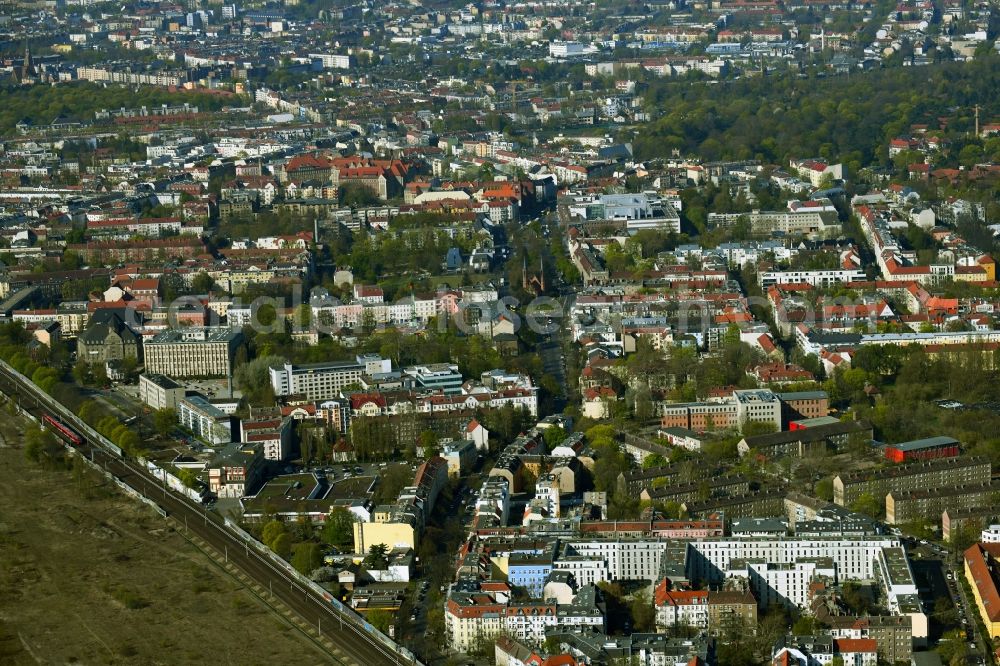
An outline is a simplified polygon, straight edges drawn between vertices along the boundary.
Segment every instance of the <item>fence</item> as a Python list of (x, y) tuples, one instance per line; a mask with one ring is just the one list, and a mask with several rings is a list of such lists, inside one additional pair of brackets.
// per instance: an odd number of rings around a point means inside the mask
[(86, 423), (70, 410), (36, 386), (31, 380), (16, 370), (6, 362), (0, 361), (0, 366), (13, 377), (20, 384), (27, 387), (38, 400), (42, 404), (55, 415), (60, 417), (63, 421), (85, 436), (94, 443), (122, 458), (122, 450)]
[(139, 462), (143, 464), (151, 475), (163, 482), (174, 491), (184, 495), (193, 501), (200, 502), (203, 496), (197, 491), (188, 487), (179, 478), (168, 471), (147, 460), (140, 458)]

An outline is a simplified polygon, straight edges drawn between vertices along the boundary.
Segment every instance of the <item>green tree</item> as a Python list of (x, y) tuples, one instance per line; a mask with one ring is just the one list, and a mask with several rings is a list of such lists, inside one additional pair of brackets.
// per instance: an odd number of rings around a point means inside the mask
[(291, 554), (293, 545), (291, 535), (286, 532), (284, 532), (275, 537), (271, 544), (271, 549), (282, 558), (287, 560)]
[(630, 605), (630, 611), (632, 619), (632, 627), (635, 632), (647, 632), (655, 630), (655, 610), (650, 596), (645, 593), (634, 595), (634, 597)]
[(167, 408), (156, 410), (153, 414), (153, 418), (154, 428), (159, 435), (164, 436), (168, 435), (178, 423), (176, 410)]
[(831, 477), (824, 477), (816, 482), (814, 486), (814, 494), (821, 499), (828, 501), (832, 501), (834, 496), (833, 485), (833, 481)]
[(878, 500), (875, 496), (870, 493), (862, 493), (850, 506), (851, 510), (860, 513), (862, 513), (876, 519), (881, 518), (884, 514), (884, 503)]
[(304, 542), (295, 544), (291, 561), (292, 566), (298, 571), (304, 575), (308, 575), (321, 566), (323, 562), (323, 557), (321, 548), (319, 544), (311, 542)]
[(281, 520), (271, 520), (264, 525), (261, 530), (261, 542), (273, 550), (272, 542), (280, 535), (286, 533), (286, 526)]
[(282, 357), (270, 355), (255, 359), (238, 367), (234, 374), (235, 383), (249, 403), (256, 406), (274, 406), (274, 394), (269, 373), (270, 368), (282, 366), (287, 360)]
[(656, 453), (647, 456), (642, 460), (642, 469), (649, 469), (651, 468), (665, 466), (667, 463), (666, 459), (660, 454)]
[(363, 561), (364, 566), (373, 569), (385, 569), (388, 565), (388, 554), (389, 550), (387, 545), (383, 543), (371, 545), (368, 552)]
[(435, 432), (431, 430), (423, 430), (418, 437), (418, 441), (422, 454), (425, 458), (429, 458), (436, 454), (438, 438)]
[(189, 488), (196, 488), (198, 484), (196, 473), (190, 469), (186, 468), (180, 468), (178, 472), (177, 476), (184, 485)]
[(544, 441), (545, 441), (547, 449), (550, 451), (556, 447), (566, 438), (566, 434), (562, 427), (554, 426), (546, 427), (542, 432)]
[(192, 289), (195, 294), (205, 294), (211, 292), (214, 287), (214, 281), (208, 273), (204, 271), (201, 271), (196, 274), (192, 280)]
[(388, 611), (380, 609), (377, 609), (366, 613), (366, 620), (373, 626), (381, 632), (385, 634), (389, 633), (389, 628), (393, 623), (393, 615)]
[(334, 507), (328, 516), (320, 534), (324, 542), (341, 550), (345, 550), (353, 547), (355, 515), (343, 507)]

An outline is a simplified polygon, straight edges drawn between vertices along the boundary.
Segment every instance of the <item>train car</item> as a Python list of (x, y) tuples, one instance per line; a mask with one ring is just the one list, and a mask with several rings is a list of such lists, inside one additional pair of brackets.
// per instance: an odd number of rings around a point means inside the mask
[(48, 426), (62, 438), (76, 446), (82, 445), (84, 441), (80, 435), (57, 419), (48, 414), (44, 414), (42, 418), (43, 422)]

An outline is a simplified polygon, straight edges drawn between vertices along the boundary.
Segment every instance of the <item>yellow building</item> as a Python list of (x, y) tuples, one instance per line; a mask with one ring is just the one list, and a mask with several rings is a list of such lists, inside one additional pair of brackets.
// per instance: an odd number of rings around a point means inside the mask
[(416, 548), (418, 538), (417, 531), (412, 524), (405, 522), (384, 522), (354, 523), (354, 547), (356, 553), (366, 553), (372, 545), (383, 544), (390, 550), (397, 547)]
[(971, 589), (981, 618), (991, 639), (1000, 637), (1000, 594), (997, 587), (998, 562), (997, 558), (1000, 557), (1000, 544), (990, 544), (976, 543), (964, 552), (964, 574)]
[(996, 264), (994, 259), (989, 255), (983, 255), (977, 259), (977, 264), (985, 270), (988, 282), (996, 280)]

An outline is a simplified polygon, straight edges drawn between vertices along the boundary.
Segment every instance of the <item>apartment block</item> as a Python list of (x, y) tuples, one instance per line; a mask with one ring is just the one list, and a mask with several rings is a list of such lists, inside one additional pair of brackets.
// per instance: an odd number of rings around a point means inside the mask
[(391, 361), (376, 355), (361, 355), (353, 361), (343, 361), (298, 365), (285, 364), (282, 368), (270, 368), (270, 381), (276, 396), (302, 396), (308, 400), (329, 400), (337, 397), (344, 388), (361, 382), (362, 378), (392, 372)]
[(197, 437), (213, 445), (223, 444), (232, 442), (232, 426), (230, 416), (200, 395), (192, 395), (177, 401), (178, 419), (181, 425), (189, 430)]
[(852, 580), (874, 580), (880, 587), (892, 615), (910, 617), (913, 638), (921, 641), (927, 637), (927, 620), (918, 597), (916, 584), (904, 550), (896, 538), (870, 536), (862, 538), (789, 538), (707, 539), (689, 541), (683, 548), (665, 549), (661, 570), (662, 577), (670, 581), (693, 581), (712, 586), (744, 578), (761, 608), (776, 603), (789, 607), (806, 608), (813, 595), (812, 584), (819, 582), (842, 582)]
[(997, 583), (1000, 578), (1000, 568), (998, 564), (1000, 556), (1000, 544), (992, 543), (976, 543), (963, 553), (965, 578), (972, 590), (977, 609), (991, 639), (1000, 638), (1000, 594)]
[(738, 495), (742, 495), (750, 492), (750, 482), (748, 478), (738, 475), (730, 476), (716, 476), (685, 483), (669, 483), (644, 489), (639, 496), (643, 501), (660, 502), (675, 502), (679, 503), (695, 501), (700, 499), (707, 500), (712, 497)]
[(880, 500), (891, 492), (987, 483), (991, 478), (991, 465), (987, 459), (980, 457), (958, 457), (931, 460), (876, 470), (870, 470), (841, 474), (834, 478), (834, 503), (848, 507), (864, 494), (868, 494)]
[(958, 485), (942, 488), (928, 488), (913, 490), (893, 491), (886, 495), (886, 523), (898, 525), (917, 519), (935, 518), (947, 509), (954, 510), (970, 509), (993, 505), (1000, 494), (1000, 483), (989, 482), (969, 485)]

